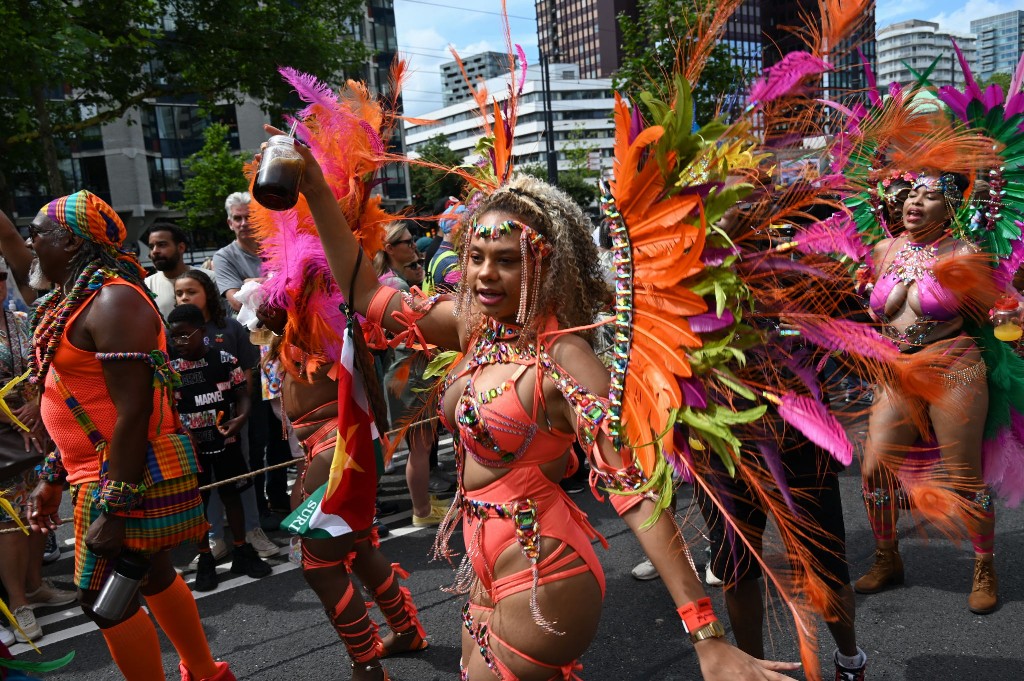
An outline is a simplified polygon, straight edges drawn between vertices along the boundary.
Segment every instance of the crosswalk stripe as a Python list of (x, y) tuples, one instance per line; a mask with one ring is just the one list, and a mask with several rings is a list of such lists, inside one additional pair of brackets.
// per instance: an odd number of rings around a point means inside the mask
[[(43, 638), (34, 643), (39, 649), (99, 630), (95, 622), (86, 622), (65, 628), (52, 633), (46, 633)], [(196, 601), (261, 580), (239, 575), (221, 582), (215, 590), (208, 592), (193, 592)], [(64, 622), (86, 617), (76, 605), (64, 610), (38, 618), (40, 626)], [(392, 529), (388, 537), (381, 539), (382, 543), (426, 529), (435, 529), (409, 525)], [(264, 579), (293, 571), (301, 566), (286, 560), (282, 562), (272, 564), (273, 572)], [(9, 649), (14, 656), (33, 650), (28, 644), (17, 644)], [(386, 520), (393, 522), (411, 517), (411, 511), (390, 515)], [(287, 555), (289, 546), (280, 547), (278, 556)], [(218, 573), (229, 572), (229, 565), (218, 566)], [(189, 583), (194, 582), (194, 576), (185, 580)]]

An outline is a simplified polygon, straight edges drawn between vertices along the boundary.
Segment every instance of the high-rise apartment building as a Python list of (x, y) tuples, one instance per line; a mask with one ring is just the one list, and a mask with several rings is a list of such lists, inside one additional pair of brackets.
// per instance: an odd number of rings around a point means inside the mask
[[(571, 158), (567, 157), (567, 150), (589, 148), (591, 170), (611, 168), (614, 142), (614, 121), (608, 116), (615, 103), (610, 79), (582, 79), (578, 67), (573, 64), (551, 63), (549, 67), (554, 142), (559, 168), (564, 171), (571, 167)], [(417, 149), (434, 137), (445, 135), (449, 148), (463, 155), (468, 163), (476, 159), (476, 145), (481, 133), (476, 103), (469, 97), (459, 102), (425, 114), (423, 118), (437, 122), (430, 124), (406, 122), (406, 138), (410, 151), (415, 153)], [(543, 164), (546, 158), (545, 129), (545, 98), (540, 65), (528, 66), (523, 92), (519, 95), (514, 145), (517, 165)], [(508, 98), (507, 74), (484, 82), (490, 94), (500, 104)]]
[(921, 73), (938, 59), (928, 81), (935, 86), (955, 85), (962, 82), (959, 65), (953, 47), (953, 39), (958, 44), (969, 64), (976, 64), (975, 35), (942, 31), (938, 23), (913, 19), (896, 23), (880, 29), (876, 35), (878, 59), (877, 76), (879, 85), (883, 87), (892, 82), (908, 85), (916, 81), (910, 69)]
[[(578, 64), (582, 78), (612, 77), (621, 62), (621, 37), (617, 17), (624, 13), (635, 17), (639, 11), (639, 0), (535, 0), (540, 50), (552, 61)], [(803, 26), (808, 21), (818, 21), (819, 8), (816, 0), (796, 0), (789, 2), (774, 0), (746, 0), (736, 11), (726, 26), (724, 41), (732, 49), (735, 62), (743, 66), (748, 73), (755, 74), (779, 61), (786, 52), (804, 48), (800, 38), (785, 28)], [(875, 61), (874, 12), (872, 8), (856, 35), (836, 50), (833, 65), (837, 70), (828, 76), (828, 88), (841, 93), (865, 88), (866, 80), (859, 56), (850, 46), (857, 45), (874, 66)]]
[[(820, 22), (820, 11), (816, 0), (798, 0), (787, 2), (778, 2), (774, 0), (760, 0), (763, 32), (763, 66), (767, 68), (779, 62), (785, 53), (806, 48), (800, 36), (788, 29), (805, 25), (809, 22)], [(829, 97), (841, 97), (864, 90), (867, 86), (867, 79), (860, 56), (855, 48), (859, 48), (872, 66), (876, 64), (874, 8), (872, 6), (855, 32), (832, 51), (829, 59), (834, 70), (826, 74), (823, 85)]]
[(442, 92), (443, 105), (447, 106), (464, 100), (470, 97), (470, 83), (501, 76), (509, 72), (509, 56), (503, 53), (491, 51), (472, 55), (462, 59), (465, 75), (470, 79), (469, 84), (455, 60), (441, 64)]
[(763, 50), (764, 28), (762, 22), (762, 0), (745, 0), (737, 9), (730, 18), (725, 28), (724, 41), (732, 53), (732, 61), (743, 68), (746, 73), (752, 75), (760, 74), (763, 67), (762, 54)]
[(638, 0), (536, 0), (536, 8), (539, 48), (550, 62), (578, 64), (582, 78), (599, 78), (610, 77), (618, 68), (621, 61), (621, 34), (617, 19), (620, 12), (635, 16), (638, 10)]
[[(366, 10), (361, 26), (356, 26), (355, 35), (370, 48), (370, 56), (361, 75), (372, 92), (385, 96), (390, 96), (390, 76), (392, 64), (398, 52), (394, 0), (365, 0)], [(384, 181), (381, 186), (382, 204), (389, 210), (396, 211), (408, 206), (411, 201), (411, 188), (408, 168), (406, 164), (391, 163), (384, 166), (381, 177)], [(388, 143), (390, 152), (403, 155), (405, 151), (404, 129), (401, 124), (397, 124)], [(399, 97), (397, 113), (402, 113), (402, 101)]]
[(995, 73), (1012, 74), (1024, 50), (1024, 11), (1018, 10), (971, 21), (970, 29), (977, 37), (977, 60), (974, 75), (982, 81)]

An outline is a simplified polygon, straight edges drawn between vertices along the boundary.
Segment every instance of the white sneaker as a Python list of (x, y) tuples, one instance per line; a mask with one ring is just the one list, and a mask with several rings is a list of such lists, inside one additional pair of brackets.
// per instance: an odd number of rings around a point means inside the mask
[(56, 587), (50, 579), (42, 579), (40, 587), (36, 591), (26, 594), (26, 597), (29, 602), (29, 607), (33, 609), (40, 607), (61, 606), (71, 604), (77, 600), (77, 592), (68, 590), (63, 590)]
[(646, 559), (634, 567), (631, 573), (634, 578), (643, 581), (647, 581), (656, 579), (660, 577), (659, 573), (653, 564), (649, 559)]
[(219, 561), (227, 556), (230, 551), (229, 547), (223, 538), (211, 538), (209, 541), (210, 548), (215, 561)]
[(36, 640), (42, 637), (43, 633), (32, 611), (29, 606), (22, 606), (13, 611), (21, 631), (15, 630), (15, 637), (18, 642), (25, 643)]
[(0, 642), (5, 646), (10, 646), (14, 644), (16, 640), (14, 633), (9, 629), (0, 625)]
[(724, 584), (723, 580), (716, 576), (712, 571), (710, 562), (706, 565), (705, 574), (705, 581), (708, 586), (721, 586)]
[(253, 546), (257, 553), (262, 558), (267, 558), (273, 556), (278, 555), (280, 547), (269, 539), (261, 528), (257, 528), (246, 533), (246, 542)]
[[(210, 537), (208, 541), (214, 559), (219, 562), (229, 554), (229, 548), (225, 540), (221, 538), (214, 538)], [(198, 553), (190, 562), (189, 566), (192, 571), (197, 569), (199, 557)]]

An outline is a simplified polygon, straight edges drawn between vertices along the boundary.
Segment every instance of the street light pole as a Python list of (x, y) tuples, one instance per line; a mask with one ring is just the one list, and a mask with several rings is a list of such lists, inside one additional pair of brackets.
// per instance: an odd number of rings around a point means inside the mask
[(554, 137), (553, 116), (551, 98), (551, 88), (548, 58), (543, 49), (539, 50), (542, 81), (542, 85), (544, 92), (545, 136), (548, 183), (553, 185), (557, 184), (558, 175), (557, 162), (557, 154), (555, 150)]

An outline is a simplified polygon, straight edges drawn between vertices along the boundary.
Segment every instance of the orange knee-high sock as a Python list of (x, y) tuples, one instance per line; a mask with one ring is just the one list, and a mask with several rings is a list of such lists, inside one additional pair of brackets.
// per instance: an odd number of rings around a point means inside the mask
[(204, 679), (214, 676), (218, 671), (213, 658), (202, 626), (194, 597), (188, 587), (179, 575), (168, 588), (159, 593), (145, 597), (148, 607), (162, 629), (174, 646), (184, 664), (197, 679)]
[(127, 681), (162, 681), (166, 678), (164, 673), (160, 646), (155, 627), (147, 614), (140, 608), (128, 619), (112, 627), (101, 630), (114, 661)]

